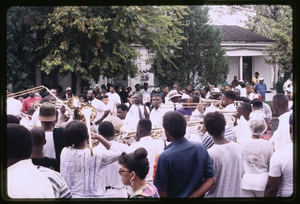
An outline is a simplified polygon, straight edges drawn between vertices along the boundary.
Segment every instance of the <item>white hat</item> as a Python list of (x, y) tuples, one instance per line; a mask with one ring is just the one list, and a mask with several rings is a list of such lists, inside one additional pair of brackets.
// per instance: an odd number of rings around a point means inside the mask
[(239, 82), (244, 82), (244, 80), (239, 80)]
[(67, 87), (66, 90), (67, 91), (72, 90), (71, 87)]
[(264, 80), (264, 78), (259, 78), (259, 80)]
[(176, 97), (181, 97), (181, 94), (178, 93), (177, 90), (174, 90), (170, 91), (168, 95), (169, 95), (169, 99)]
[(187, 94), (183, 93), (181, 97), (181, 99), (188, 99), (190, 96)]

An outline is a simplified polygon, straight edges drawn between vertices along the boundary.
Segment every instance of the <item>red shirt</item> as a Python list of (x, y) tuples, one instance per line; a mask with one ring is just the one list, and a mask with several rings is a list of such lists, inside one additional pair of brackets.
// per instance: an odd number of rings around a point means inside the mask
[(30, 107), (34, 104), (34, 102), (38, 101), (38, 102), (43, 98), (34, 96), (33, 98), (27, 97), (29, 98), (24, 99), (23, 104), (22, 102), (22, 107), (21, 112), (27, 112)]

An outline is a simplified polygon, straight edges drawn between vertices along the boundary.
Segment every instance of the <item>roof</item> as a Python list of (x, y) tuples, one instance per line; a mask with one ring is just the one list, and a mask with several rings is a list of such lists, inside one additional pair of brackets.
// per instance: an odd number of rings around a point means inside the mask
[(215, 26), (220, 28), (223, 37), (223, 41), (235, 41), (254, 42), (276, 42), (273, 40), (255, 33), (248, 30), (239, 26), (233, 25), (215, 25)]

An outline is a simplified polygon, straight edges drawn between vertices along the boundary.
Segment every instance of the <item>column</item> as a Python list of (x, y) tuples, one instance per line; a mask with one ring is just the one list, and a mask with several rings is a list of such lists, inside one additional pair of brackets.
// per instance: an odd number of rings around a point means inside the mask
[(239, 58), (239, 80), (243, 80), (243, 58), (241, 55)]

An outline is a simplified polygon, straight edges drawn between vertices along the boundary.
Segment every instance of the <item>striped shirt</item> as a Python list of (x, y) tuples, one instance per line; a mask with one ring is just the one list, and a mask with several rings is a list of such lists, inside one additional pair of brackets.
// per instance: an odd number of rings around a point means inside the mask
[(64, 179), (61, 175), (61, 174), (46, 167), (41, 166), (37, 166), (38, 169), (49, 179), (52, 186), (54, 192), (55, 198), (72, 198), (72, 195), (69, 188), (68, 187), (65, 180)]
[[(207, 132), (203, 135), (203, 139), (202, 143), (206, 148), (207, 149), (208, 149), (214, 145), (214, 142), (212, 136)], [(225, 139), (229, 140), (227, 141), (231, 141), (235, 142), (234, 135), (232, 130), (229, 126), (225, 126), (225, 131), (224, 135)]]

